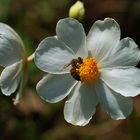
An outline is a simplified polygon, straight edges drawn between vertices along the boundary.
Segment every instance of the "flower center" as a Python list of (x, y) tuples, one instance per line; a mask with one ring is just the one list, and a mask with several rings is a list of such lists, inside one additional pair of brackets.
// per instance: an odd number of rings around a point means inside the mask
[(88, 83), (96, 81), (99, 77), (99, 73), (97, 64), (95, 59), (91, 58), (87, 57), (89, 58), (84, 59), (82, 64), (80, 64), (80, 66), (78, 70), (79, 75), (80, 79), (81, 82)]

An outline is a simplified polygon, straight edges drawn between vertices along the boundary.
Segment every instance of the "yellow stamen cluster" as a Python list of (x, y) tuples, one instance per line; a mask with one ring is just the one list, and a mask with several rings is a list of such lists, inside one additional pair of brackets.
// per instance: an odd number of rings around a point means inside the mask
[(77, 70), (79, 70), (79, 74), (81, 82), (88, 83), (90, 83), (96, 81), (99, 77), (99, 73), (97, 64), (95, 59), (91, 58), (86, 58), (80, 66), (81, 67)]

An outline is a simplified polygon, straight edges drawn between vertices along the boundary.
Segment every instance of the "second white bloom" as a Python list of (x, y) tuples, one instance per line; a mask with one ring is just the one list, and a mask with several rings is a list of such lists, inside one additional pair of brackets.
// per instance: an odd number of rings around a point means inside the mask
[(5, 68), (4, 69), (1, 74), (0, 77), (0, 86), (1, 90), (4, 95), (9, 96), (13, 93), (17, 91), (16, 97), (14, 101), (14, 104), (17, 104), (19, 101), (19, 99), (23, 91), (24, 86), (26, 77), (26, 63), (27, 63), (25, 51), (23, 42), (22, 41), (18, 34), (9, 26), (3, 23), (0, 23), (0, 65)]

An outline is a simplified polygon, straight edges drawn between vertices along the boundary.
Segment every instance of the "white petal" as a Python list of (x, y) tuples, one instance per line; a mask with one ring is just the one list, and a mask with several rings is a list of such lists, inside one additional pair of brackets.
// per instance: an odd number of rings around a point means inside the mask
[(102, 107), (111, 117), (112, 118), (116, 120), (120, 119), (124, 119), (128, 116), (129, 116), (133, 109), (133, 106), (132, 99), (128, 97), (125, 97), (119, 94), (112, 90), (106, 85), (101, 81), (100, 81), (95, 85), (96, 89), (97, 95), (99, 99), (99, 101)]
[(140, 51), (136, 43), (130, 38), (125, 38), (121, 40), (118, 46), (114, 47), (111, 53), (106, 59), (102, 60), (102, 62), (100, 62), (100, 66), (103, 68), (108, 68), (120, 66), (133, 66), (137, 65), (140, 60)]
[(8, 96), (12, 94), (17, 88), (18, 87), (21, 76), (21, 63), (15, 63), (12, 65), (8, 66), (2, 71), (0, 79), (0, 84), (1, 90), (3, 94)]
[(87, 37), (87, 46), (91, 52), (93, 56), (94, 57), (95, 57), (97, 61), (99, 61), (105, 57), (112, 49), (114, 47), (117, 45), (118, 45), (120, 38), (120, 28), (116, 21), (110, 18), (107, 18), (103, 21), (101, 21), (99, 20), (94, 23)]
[[(17, 91), (16, 92), (16, 96), (14, 100), (14, 105), (17, 105), (19, 102), (23, 94), (24, 88), (25, 88), (25, 84), (27, 79), (25, 78), (27, 78), (26, 75), (22, 75), (21, 77), (19, 86)], [(23, 72), (23, 74), (24, 74), (24, 73)]]
[(89, 85), (81, 84), (79, 81), (79, 84), (75, 86), (75, 88), (71, 91), (70, 95), (71, 95), (68, 99), (65, 104), (64, 111), (64, 116), (66, 121), (74, 125), (84, 126), (85, 125), (89, 122), (96, 110), (96, 106), (98, 101), (97, 99), (95, 90), (93, 85)]
[(138, 68), (132, 67), (128, 67), (130, 68), (119, 68), (107, 69), (103, 69), (101, 72), (101, 79), (112, 89), (118, 93), (122, 94), (122, 95), (127, 97), (128, 96), (132, 97), (137, 95), (140, 94), (140, 70)]
[(5, 24), (1, 23), (0, 24), (0, 65), (4, 67), (8, 66), (16, 62), (17, 62), (23, 58), (24, 51), (23, 44), (23, 43), (20, 38), (17, 34), (12, 28)]
[(57, 74), (68, 73), (69, 70), (67, 69), (70, 67), (65, 68), (66, 65), (70, 63), (70, 61), (74, 58), (74, 54), (70, 48), (66, 47), (66, 45), (58, 40), (54, 37), (50, 37), (46, 38), (40, 43), (38, 48), (37, 49), (35, 53), (35, 62), (38, 67), (42, 70), (46, 72), (53, 73), (53, 74)]
[(56, 31), (58, 39), (62, 41), (69, 47), (78, 55), (76, 56), (82, 56), (80, 57), (87, 56), (87, 51), (85, 45), (86, 47), (86, 37), (83, 26), (76, 20), (71, 18), (67, 18), (59, 20), (58, 24), (57, 22)]
[(76, 83), (75, 79), (72, 78), (70, 74), (65, 74), (63, 75), (49, 75), (45, 76), (42, 80), (38, 81), (40, 82), (38, 83), (36, 88), (38, 93), (41, 97), (43, 99), (47, 101), (48, 102), (54, 103), (59, 101), (63, 99), (69, 94), (71, 90), (74, 86)]

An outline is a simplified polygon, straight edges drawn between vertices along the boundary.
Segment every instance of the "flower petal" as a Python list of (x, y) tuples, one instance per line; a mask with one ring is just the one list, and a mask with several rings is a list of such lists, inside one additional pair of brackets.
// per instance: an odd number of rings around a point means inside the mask
[(100, 63), (101, 67), (104, 68), (108, 68), (122, 66), (133, 66), (137, 65), (140, 60), (140, 51), (136, 43), (132, 39), (127, 37), (127, 38), (122, 39), (119, 44), (118, 46), (114, 47), (110, 55), (105, 59), (101, 62)]
[[(26, 75), (22, 75), (20, 79), (20, 83), (17, 91), (16, 92), (16, 96), (14, 100), (14, 105), (17, 105), (19, 102), (23, 94), (24, 88), (25, 88), (25, 84), (27, 79), (25, 78), (27, 78)], [(24, 73), (23, 72), (23, 74), (24, 74)]]
[(127, 68), (123, 67), (125, 68), (119, 68), (107, 69), (103, 69), (101, 72), (101, 78), (110, 88), (116, 92), (121, 94), (122, 95), (127, 97), (128, 96), (132, 97), (137, 95), (140, 94), (140, 70), (138, 68), (132, 67)]
[(79, 81), (79, 84), (75, 86), (75, 88), (71, 91), (70, 95), (71, 95), (68, 99), (65, 104), (64, 111), (64, 116), (66, 121), (74, 125), (84, 126), (85, 125), (89, 122), (96, 110), (96, 106), (98, 101), (97, 99), (95, 90), (93, 85), (91, 85), (81, 84)]
[(128, 97), (125, 97), (119, 94), (112, 90), (100, 80), (95, 86), (96, 88), (97, 95), (99, 99), (99, 101), (102, 107), (111, 117), (112, 118), (116, 120), (123, 119), (124, 119), (128, 116), (129, 116), (133, 109), (133, 106), (132, 99)]
[(70, 63), (70, 61), (74, 58), (74, 54), (70, 48), (69, 48), (63, 43), (58, 40), (54, 37), (50, 37), (46, 38), (40, 43), (38, 48), (37, 49), (35, 53), (35, 62), (38, 67), (42, 70), (46, 72), (52, 73), (54, 74), (58, 74), (67, 73), (69, 72), (68, 68), (70, 67), (65, 68), (66, 65)]
[(4, 67), (9, 66), (17, 62), (23, 58), (24, 51), (23, 44), (23, 43), (20, 38), (17, 34), (12, 28), (5, 24), (1, 23), (0, 24), (0, 65)]
[(117, 45), (118, 45), (120, 38), (120, 28), (116, 21), (110, 18), (107, 18), (103, 21), (101, 21), (99, 20), (94, 23), (87, 37), (87, 44), (88, 48), (91, 52), (93, 56), (94, 57), (95, 57), (98, 62), (106, 56), (104, 55), (107, 55), (112, 49), (114, 47)]
[(20, 73), (21, 69), (21, 61), (19, 64), (19, 62), (17, 63), (13, 63), (15, 64), (6, 67), (2, 72), (0, 78), (0, 85), (2, 93), (7, 96), (11, 95), (12, 93), (16, 91), (17, 87), (18, 87), (21, 76), (21, 71)]
[(76, 81), (72, 78), (70, 74), (66, 74), (62, 75), (49, 75), (45, 76), (42, 80), (38, 81), (40, 82), (38, 83), (36, 88), (38, 93), (41, 97), (43, 99), (47, 101), (48, 102), (55, 103), (63, 99), (69, 94), (71, 90), (74, 86), (76, 83)]
[(82, 57), (87, 56), (87, 50), (85, 46), (86, 46), (86, 37), (83, 26), (76, 20), (71, 18), (67, 18), (59, 20), (58, 24), (57, 22), (56, 31), (58, 39), (62, 41), (69, 47), (77, 54), (77, 57), (81, 56)]

